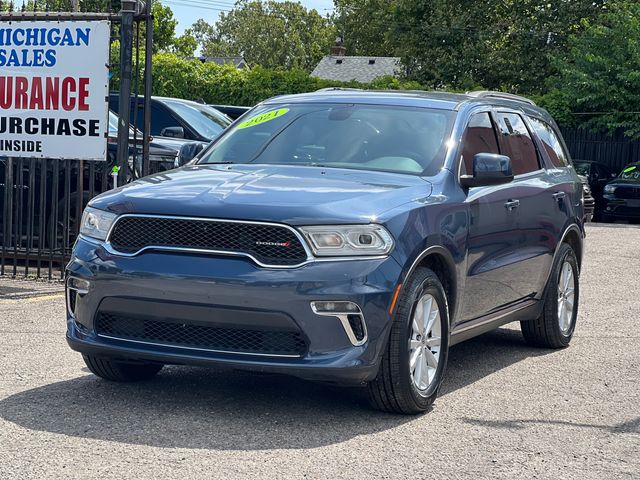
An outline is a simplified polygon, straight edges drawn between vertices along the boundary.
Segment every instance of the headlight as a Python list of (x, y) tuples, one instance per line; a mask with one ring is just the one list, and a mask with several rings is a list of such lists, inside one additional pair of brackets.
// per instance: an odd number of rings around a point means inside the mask
[(590, 188), (587, 184), (583, 184), (583, 190), (585, 194), (589, 195), (591, 192)]
[(117, 216), (116, 214), (111, 213), (101, 210), (96, 209), (91, 207), (87, 207), (84, 212), (82, 218), (80, 230), (81, 234), (89, 237), (101, 240), (105, 240), (110, 229)]
[(613, 194), (615, 193), (616, 187), (613, 185), (606, 185), (604, 188), (604, 193)]
[(300, 231), (304, 234), (316, 256), (360, 256), (387, 255), (393, 247), (393, 239), (387, 230), (383, 226), (371, 224), (372, 225), (314, 226), (300, 227)]

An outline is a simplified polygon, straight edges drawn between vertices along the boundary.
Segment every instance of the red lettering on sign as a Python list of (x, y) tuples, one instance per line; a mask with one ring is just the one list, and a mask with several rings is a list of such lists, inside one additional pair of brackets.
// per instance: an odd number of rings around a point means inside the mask
[(42, 110), (88, 111), (90, 107), (89, 102), (89, 89), (90, 79), (86, 77), (75, 78), (71, 77), (36, 77), (30, 78), (22, 76), (13, 77), (7, 76), (0, 76), (0, 110), (17, 109), (31, 110), (35, 111)]

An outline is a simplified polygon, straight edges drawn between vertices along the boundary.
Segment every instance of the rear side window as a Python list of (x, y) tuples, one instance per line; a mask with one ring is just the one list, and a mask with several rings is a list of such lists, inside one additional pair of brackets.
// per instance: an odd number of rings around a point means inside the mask
[(500, 154), (496, 134), (489, 112), (484, 112), (472, 115), (463, 136), (462, 145), (462, 174), (472, 174), (473, 170), (473, 159), (476, 154), (481, 153), (487, 153)]
[(513, 174), (518, 175), (535, 171), (540, 169), (540, 164), (535, 146), (524, 121), (520, 115), (515, 113), (500, 112), (497, 114), (499, 127), (502, 134), (502, 145), (504, 150), (504, 154), (511, 158), (512, 164)]
[(564, 167), (569, 164), (568, 157), (557, 134), (551, 126), (545, 122), (539, 119), (533, 117), (529, 117), (534, 129), (541, 140), (548, 155), (552, 163), (556, 167)]

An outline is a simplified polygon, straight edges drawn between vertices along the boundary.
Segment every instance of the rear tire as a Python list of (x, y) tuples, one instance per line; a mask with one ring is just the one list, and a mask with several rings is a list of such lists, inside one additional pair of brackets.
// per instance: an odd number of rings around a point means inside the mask
[(83, 355), (84, 362), (92, 373), (97, 376), (109, 381), (120, 382), (133, 382), (147, 380), (152, 378), (163, 368), (163, 364), (143, 363), (130, 363), (87, 355)]
[(406, 414), (417, 414), (427, 411), (436, 398), (444, 375), (448, 355), (449, 339), (449, 317), (445, 290), (436, 274), (429, 269), (419, 268), (403, 286), (392, 325), (389, 339), (377, 377), (367, 385), (367, 389), (370, 402), (374, 408), (388, 412)]
[[(579, 270), (576, 256), (570, 245), (563, 243), (561, 245), (548, 282), (545, 295), (543, 311), (540, 317), (534, 320), (521, 322), (521, 330), (526, 342), (533, 346), (549, 348), (563, 348), (568, 346), (574, 333), (578, 309), (579, 295)], [(571, 312), (568, 310), (570, 304)]]

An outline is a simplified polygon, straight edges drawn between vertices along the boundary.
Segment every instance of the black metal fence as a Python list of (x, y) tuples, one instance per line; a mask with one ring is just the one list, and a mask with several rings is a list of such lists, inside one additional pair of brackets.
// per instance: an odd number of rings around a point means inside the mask
[(78, 234), (79, 222), (83, 209), (90, 198), (108, 189), (111, 181), (106, 162), (58, 161), (43, 159), (19, 159), (0, 160), (0, 210), (2, 214), (0, 237), (0, 275), (22, 275), (52, 278), (60, 273), (70, 253), (70, 248)]
[[(144, 125), (135, 125), (133, 143), (129, 137), (129, 112), (122, 111), (117, 144), (110, 144), (106, 161), (89, 161), (0, 157), (0, 275), (23, 276), (35, 276), (48, 279), (61, 278), (73, 244), (78, 233), (82, 211), (91, 198), (113, 187), (114, 179), (111, 173), (114, 166), (119, 166), (118, 185), (131, 180), (136, 172), (143, 175), (152, 173), (149, 164), (149, 123), (147, 117)], [(115, 40), (119, 40), (119, 52), (110, 47), (110, 92), (122, 89), (124, 98), (146, 91), (145, 106), (150, 92), (151, 77), (150, 48), (147, 56), (140, 53), (152, 42), (152, 22), (149, 14), (151, 0), (146, 5), (135, 0), (29, 0), (19, 2), (0, 0), (0, 21), (36, 20), (111, 20), (111, 45), (116, 45)], [(140, 129), (143, 138), (136, 138)], [(137, 111), (132, 118), (138, 119)]]
[(573, 159), (597, 161), (606, 165), (614, 172), (618, 172), (622, 170), (624, 166), (634, 162), (640, 162), (640, 142), (631, 140), (626, 136), (622, 130), (618, 131), (611, 135), (606, 133), (594, 132), (584, 129), (562, 129), (563, 136), (571, 153)]

